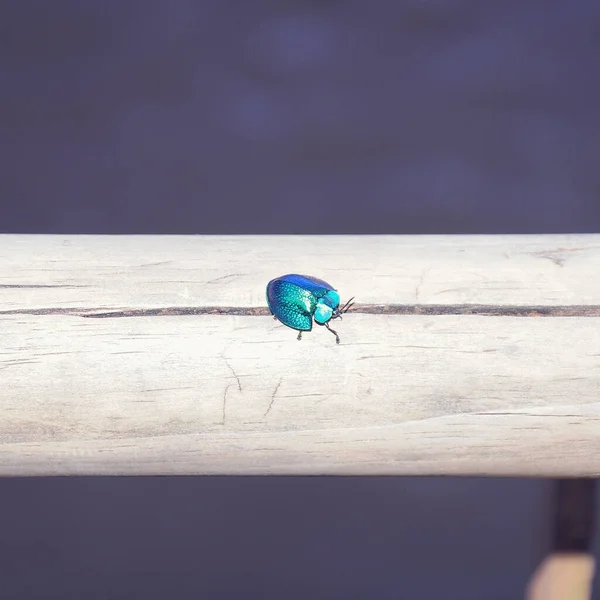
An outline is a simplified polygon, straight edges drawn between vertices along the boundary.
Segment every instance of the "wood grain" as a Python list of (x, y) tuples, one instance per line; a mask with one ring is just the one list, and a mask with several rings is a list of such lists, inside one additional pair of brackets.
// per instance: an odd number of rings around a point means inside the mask
[[(600, 475), (600, 317), (593, 316), (600, 307), (600, 235), (523, 236), (333, 236), (329, 237), (31, 236), (0, 236), (0, 474), (449, 474), (592, 476)], [(342, 344), (320, 327), (296, 342), (294, 333), (266, 315), (264, 289), (268, 279), (287, 272), (307, 272), (331, 281), (344, 297), (357, 296), (357, 310), (336, 323)], [(486, 310), (472, 315), (463, 308), (476, 305)], [(516, 311), (520, 307), (538, 307), (538, 312)]]

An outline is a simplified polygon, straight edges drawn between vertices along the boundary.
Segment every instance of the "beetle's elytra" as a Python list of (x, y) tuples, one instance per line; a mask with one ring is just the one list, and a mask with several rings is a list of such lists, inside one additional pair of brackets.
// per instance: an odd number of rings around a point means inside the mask
[(311, 276), (295, 274), (287, 274), (272, 280), (267, 284), (266, 293), (269, 308), (274, 317), (285, 325), (299, 332), (297, 339), (301, 340), (302, 332), (312, 330), (313, 321), (319, 325), (323, 325), (336, 337), (336, 343), (341, 343), (337, 332), (330, 328), (329, 322), (333, 319), (340, 318), (353, 304), (353, 297), (340, 309), (340, 295), (331, 285), (324, 281)]

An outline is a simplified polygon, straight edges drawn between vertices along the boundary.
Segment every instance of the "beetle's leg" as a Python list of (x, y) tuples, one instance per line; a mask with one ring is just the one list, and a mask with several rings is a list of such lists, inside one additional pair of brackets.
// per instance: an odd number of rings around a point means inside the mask
[(340, 339), (337, 333), (337, 332), (330, 328), (328, 321), (327, 323), (325, 323), (326, 328), (333, 334), (335, 335), (336, 339), (336, 344), (338, 344), (340, 343)]
[(298, 341), (301, 341), (302, 333), (302, 331), (299, 331), (297, 338)]
[(273, 316), (273, 319), (276, 320), (277, 320), (277, 318), (274, 314)]

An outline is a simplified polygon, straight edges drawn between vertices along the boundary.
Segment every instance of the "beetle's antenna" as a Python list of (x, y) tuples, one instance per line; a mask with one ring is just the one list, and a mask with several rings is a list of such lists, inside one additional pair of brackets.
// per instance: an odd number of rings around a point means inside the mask
[(351, 298), (351, 299), (346, 302), (346, 303), (340, 311), (342, 314), (348, 311), (354, 304), (353, 299), (354, 301), (354, 297)]
[(354, 304), (353, 299), (354, 301), (354, 297), (353, 297), (345, 303), (345, 304), (341, 309), (337, 309), (334, 316), (331, 318), (338, 318), (342, 319), (342, 315), (348, 311)]

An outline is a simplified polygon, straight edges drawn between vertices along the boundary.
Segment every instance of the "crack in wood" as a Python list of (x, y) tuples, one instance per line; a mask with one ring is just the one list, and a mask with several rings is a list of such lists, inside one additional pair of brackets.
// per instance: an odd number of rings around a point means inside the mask
[(221, 282), (222, 283), (226, 281), (229, 283), (231, 279), (235, 279), (246, 275), (248, 274), (240, 273), (234, 273), (236, 274), (231, 274), (222, 276), (211, 280), (207, 281), (206, 282), (207, 285)]
[[(463, 315), (531, 317), (600, 317), (600, 305), (514, 305), (450, 304), (390, 304), (386, 305), (368, 304), (355, 304), (347, 314), (396, 315), (419, 315), (430, 316)], [(168, 307), (148, 309), (124, 309), (60, 308), (17, 309), (0, 311), (0, 316), (19, 315), (37, 315), (46, 316), (67, 315), (88, 318), (114, 318), (137, 317), (218, 315), (227, 316), (272, 316), (267, 307)]]
[(415, 289), (414, 297), (415, 303), (419, 302), (420, 291), (423, 284), (426, 276), (432, 268), (427, 268), (420, 276), (419, 281)]
[(570, 414), (562, 413), (564, 414), (542, 413), (531, 413), (515, 411), (514, 412), (502, 411), (492, 411), (488, 412), (478, 412), (468, 413), (469, 415), (476, 416), (515, 416), (522, 417), (545, 418), (585, 418), (585, 421), (596, 420), (586, 415), (585, 417), (580, 414)]
[(59, 288), (63, 289), (86, 288), (90, 286), (84, 285), (58, 284), (54, 285), (48, 284), (0, 284), (0, 289), (52, 289)]
[(225, 388), (223, 395), (222, 410), (222, 420), (221, 425), (225, 425), (226, 423), (226, 409), (227, 397), (227, 393), (231, 385), (232, 384), (228, 384)]
[(270, 404), (269, 405), (263, 416), (266, 417), (269, 413), (274, 403), (277, 392), (282, 383), (282, 379), (280, 379), (273, 392), (271, 396)]
[(242, 392), (242, 388), (240, 379), (239, 377), (233, 368), (225, 357), (223, 357), (224, 361), (225, 361), (226, 365), (231, 372), (234, 378), (236, 379), (238, 387), (240, 393)]

